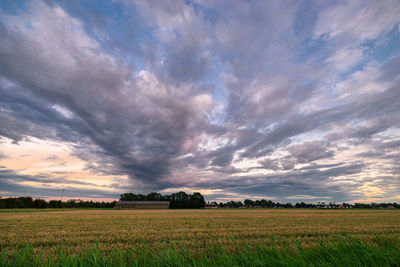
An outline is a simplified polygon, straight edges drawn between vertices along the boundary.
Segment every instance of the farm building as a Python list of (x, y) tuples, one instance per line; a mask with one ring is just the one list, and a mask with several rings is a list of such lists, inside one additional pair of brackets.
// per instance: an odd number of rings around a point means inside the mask
[(214, 202), (210, 202), (212, 203), (208, 202), (205, 204), (205, 208), (217, 208), (217, 204)]
[(168, 209), (171, 202), (167, 201), (120, 201), (116, 203), (116, 208), (119, 209)]

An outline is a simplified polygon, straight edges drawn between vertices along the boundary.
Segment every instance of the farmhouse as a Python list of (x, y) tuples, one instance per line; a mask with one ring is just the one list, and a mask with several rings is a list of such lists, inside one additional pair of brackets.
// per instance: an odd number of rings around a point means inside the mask
[(119, 209), (168, 209), (171, 202), (167, 201), (120, 201), (116, 203), (116, 208)]

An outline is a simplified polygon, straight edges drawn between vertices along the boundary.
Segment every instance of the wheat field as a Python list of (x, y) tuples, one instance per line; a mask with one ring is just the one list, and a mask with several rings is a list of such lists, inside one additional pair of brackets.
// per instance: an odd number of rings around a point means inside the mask
[(24, 210), (0, 212), (0, 249), (9, 253), (17, 252), (27, 244), (31, 244), (35, 253), (39, 253), (43, 256), (55, 256), (61, 245), (68, 255), (77, 255), (94, 246), (106, 254), (115, 249), (125, 250), (144, 247), (156, 253), (172, 247), (189, 251), (193, 254), (200, 254), (209, 247), (218, 244), (228, 251), (239, 246), (249, 247), (260, 245), (278, 248), (282, 247), (287, 248), (300, 244), (305, 248), (315, 246), (321, 242), (334, 242), (339, 239), (356, 238), (371, 244), (384, 240), (400, 242), (400, 212), (395, 210), (331, 210), (297, 209), (205, 209), (201, 210), (72, 210), (50, 211)]

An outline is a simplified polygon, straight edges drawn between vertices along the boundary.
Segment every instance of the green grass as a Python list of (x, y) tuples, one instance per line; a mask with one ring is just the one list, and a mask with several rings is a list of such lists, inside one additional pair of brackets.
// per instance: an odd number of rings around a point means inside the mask
[(0, 266), (231, 266), (400, 266), (400, 211), (382, 210), (311, 210), (289, 209), (255, 209), (175, 210), (42, 210), (34, 213), (28, 210), (0, 213)]
[(19, 266), (61, 266), (66, 267), (75, 266), (174, 266), (298, 266), (400, 266), (400, 246), (392, 242), (383, 240), (377, 247), (356, 239), (352, 239), (329, 243), (321, 242), (318, 246), (310, 248), (302, 248), (301, 243), (294, 247), (281, 249), (262, 246), (243, 248), (239, 247), (230, 252), (217, 245), (210, 247), (200, 255), (192, 255), (189, 251), (173, 248), (166, 249), (156, 254), (151, 253), (149, 249), (144, 248), (127, 250), (114, 249), (110, 254), (103, 254), (99, 249), (95, 247), (79, 255), (67, 255), (63, 249), (59, 248), (57, 257), (43, 257), (39, 255), (35, 255), (33, 246), (29, 245), (10, 255), (4, 250), (0, 256), (0, 266), (8, 267)]

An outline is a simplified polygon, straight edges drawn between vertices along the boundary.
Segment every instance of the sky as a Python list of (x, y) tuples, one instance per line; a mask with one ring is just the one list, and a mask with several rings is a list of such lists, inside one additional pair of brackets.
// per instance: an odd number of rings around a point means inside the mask
[(112, 200), (127, 192), (141, 193), (158, 192), (165, 194), (181, 191), (202, 193), (206, 200), (221, 202), (247, 199), (268, 199), (281, 202), (400, 202), (400, 0), (307, 1), (271, 0), (267, 1), (159, 0), (67, 1), (23, 1), (0, 1), (0, 197), (32, 196), (50, 199), (69, 198)]

